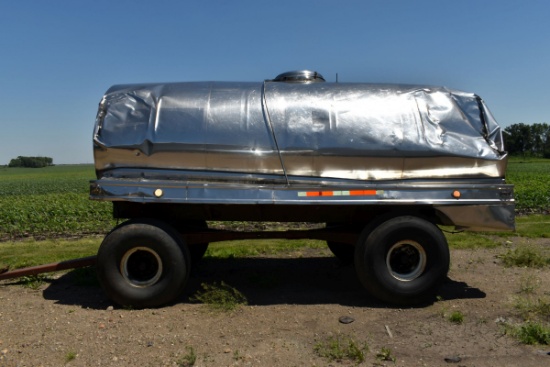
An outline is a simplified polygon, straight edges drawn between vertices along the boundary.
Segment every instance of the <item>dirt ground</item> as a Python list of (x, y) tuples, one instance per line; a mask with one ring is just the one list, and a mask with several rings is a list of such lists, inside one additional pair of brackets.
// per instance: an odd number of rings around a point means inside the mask
[[(403, 309), (381, 304), (365, 293), (356, 277), (353, 266), (343, 266), (325, 250), (306, 250), (300, 253), (287, 253), (278, 257), (218, 260), (206, 259), (194, 270), (185, 296), (176, 304), (158, 309), (133, 310), (114, 307), (97, 285), (85, 285), (75, 271), (57, 275), (34, 290), (13, 280), (0, 282), (0, 366), (184, 366), (195, 353), (195, 366), (322, 366), (357, 365), (351, 361), (331, 361), (315, 353), (315, 347), (332, 337), (350, 338), (360, 346), (367, 344), (369, 351), (360, 366), (550, 366), (550, 346), (525, 346), (504, 332), (503, 322), (512, 323), (521, 321), (514, 306), (521, 297), (528, 297), (520, 291), (532, 284), (535, 294), (529, 297), (548, 297), (550, 293), (550, 269), (505, 268), (498, 258), (507, 248), (491, 250), (452, 250), (449, 279), (438, 291), (439, 297), (429, 304), (413, 308)], [(239, 290), (247, 297), (249, 304), (229, 313), (209, 311), (206, 306), (188, 300), (203, 284), (221, 280)], [(454, 324), (447, 319), (453, 311), (460, 311), (464, 316), (463, 324)], [(377, 355), (384, 348), (389, 349), (396, 361), (382, 360)], [(537, 245), (550, 246), (550, 239), (538, 239)], [(352, 323), (344, 324), (338, 320), (346, 315)], [(510, 239), (522, 244), (526, 239)]]

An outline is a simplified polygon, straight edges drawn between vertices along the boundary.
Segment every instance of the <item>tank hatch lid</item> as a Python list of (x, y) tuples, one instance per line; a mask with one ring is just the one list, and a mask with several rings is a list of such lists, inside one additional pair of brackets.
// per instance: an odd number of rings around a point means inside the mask
[(323, 76), (317, 72), (313, 71), (305, 70), (301, 70), (297, 71), (291, 71), (280, 74), (272, 81), (281, 82), (326, 82)]

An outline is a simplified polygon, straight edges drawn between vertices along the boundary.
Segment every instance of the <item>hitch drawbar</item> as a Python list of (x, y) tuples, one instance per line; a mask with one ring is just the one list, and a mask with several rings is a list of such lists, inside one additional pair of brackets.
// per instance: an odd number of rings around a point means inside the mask
[(31, 267), (17, 269), (10, 271), (7, 269), (0, 269), (0, 280), (12, 279), (25, 276), (36, 275), (43, 273), (65, 270), (78, 268), (91, 266), (95, 265), (96, 261), (96, 255), (87, 257), (75, 259), (70, 260)]

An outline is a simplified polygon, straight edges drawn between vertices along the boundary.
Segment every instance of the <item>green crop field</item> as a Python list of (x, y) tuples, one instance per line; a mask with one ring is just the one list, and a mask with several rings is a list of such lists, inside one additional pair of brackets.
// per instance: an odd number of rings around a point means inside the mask
[(521, 213), (548, 213), (550, 210), (550, 159), (539, 159), (525, 160), (517, 158), (512, 158), (509, 162), (507, 173), (507, 181), (515, 185), (516, 210)]
[[(106, 233), (116, 224), (111, 215), (111, 203), (88, 200), (89, 180), (95, 178), (93, 165), (74, 165), (31, 169), (19, 168), (0, 168), (0, 240), (10, 240), (28, 237), (43, 238), (82, 236), (98, 233)], [(519, 213), (547, 213), (550, 209), (550, 160), (523, 160), (515, 158), (510, 161), (507, 176), (508, 182), (515, 185), (516, 207)]]
[(89, 180), (95, 178), (95, 173), (92, 165), (74, 165), (72, 166), (58, 166), (42, 168), (0, 168), (0, 240), (34, 237), (39, 238), (78, 236), (96, 233), (104, 233), (113, 227), (114, 223), (112, 219), (110, 203), (92, 201), (88, 199), (89, 185)]

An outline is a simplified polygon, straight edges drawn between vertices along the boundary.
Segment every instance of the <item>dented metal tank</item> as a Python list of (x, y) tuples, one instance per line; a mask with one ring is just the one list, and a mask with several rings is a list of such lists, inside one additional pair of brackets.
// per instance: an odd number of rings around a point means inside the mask
[(282, 221), (302, 221), (336, 223), (367, 222), (386, 212), (421, 212), (437, 223), (475, 230), (509, 230), (514, 228), (514, 208), (513, 187), (504, 180), (507, 159), (500, 128), (478, 95), (440, 87), (379, 84), (327, 83), (319, 73), (307, 71), (285, 73), (265, 82), (200, 82), (121, 85), (110, 88), (101, 101), (94, 131), (94, 154), (97, 179), (90, 183), (90, 199), (113, 201), (115, 218), (151, 217), (182, 221), (229, 220)]
[(387, 180), (450, 178), (504, 178), (507, 160), (500, 128), (480, 97), (472, 93), (431, 86), (347, 83), (328, 83), (316, 72), (285, 72), (274, 79), (261, 82), (197, 82), (121, 85), (111, 87), (101, 101), (94, 131), (94, 147), (95, 165), (98, 178), (126, 175), (129, 168), (199, 172), (207, 174), (221, 174), (218, 180), (234, 180), (238, 177), (250, 180), (278, 180), (291, 185), (304, 179)]

